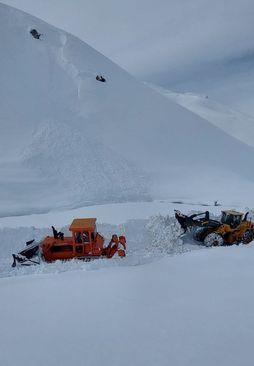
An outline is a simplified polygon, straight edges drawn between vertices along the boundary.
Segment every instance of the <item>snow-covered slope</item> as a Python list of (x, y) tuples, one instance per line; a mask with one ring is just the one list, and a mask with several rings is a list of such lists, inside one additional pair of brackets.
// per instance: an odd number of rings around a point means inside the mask
[[(174, 79), (174, 75), (170, 71), (163, 81), (163, 73), (159, 81), (161, 85), (168, 89), (176, 91), (181, 93), (185, 93), (190, 91), (195, 94), (207, 95), (212, 99), (219, 101), (222, 104), (228, 105), (229, 107), (242, 113), (254, 116), (253, 98), (254, 90), (254, 62), (254, 56), (252, 51), (246, 51), (246, 52), (237, 56), (226, 59), (223, 58), (223, 51), (221, 60), (213, 63), (209, 62), (202, 65), (192, 65), (192, 68), (185, 73), (183, 69), (182, 75), (178, 78)], [(235, 52), (239, 52), (237, 48)]]
[(197, 94), (207, 94), (212, 98), (248, 114), (254, 115), (253, 100), (254, 83), (253, 50), (254, 45), (253, 36), (253, 15), (254, 3), (249, 0), (225, 0), (195, 0), (195, 2), (174, 0), (167, 1), (163, 0), (154, 1), (139, 0), (138, 5), (136, 0), (121, 1), (109, 0), (104, 4), (101, 0), (76, 0), (71, 2), (67, 0), (36, 0), (3, 0), (8, 4), (20, 8), (76, 35), (106, 55), (133, 74), (144, 80), (162, 85), (171, 90), (182, 92), (191, 91)]
[[(92, 202), (136, 200), (149, 195), (158, 195), (164, 186), (164, 194), (179, 195), (192, 195), (197, 192), (213, 196), (217, 190), (216, 185), (224, 186), (224, 192), (229, 191), (226, 182), (233, 177), (236, 185), (230, 188), (230, 194), (244, 191), (243, 181), (253, 183), (254, 175), (249, 168), (253, 161), (254, 150), (246, 146), (202, 119), (139, 82), (112, 62), (78, 39), (31, 16), (4, 5), (0, 5), (1, 76), (0, 93), (1, 104), (0, 117), (1, 128), (0, 145), (0, 183), (1, 215), (47, 210), (53, 208), (76, 206)], [(41, 40), (32, 39), (29, 30), (34, 27), (43, 35)], [(105, 75), (107, 82), (103, 83), (94, 80), (97, 74)], [(236, 151), (238, 156), (232, 161), (232, 156)]]
[(195, 0), (195, 2), (172, 0), (168, 1), (158, 0), (156, 4), (152, 1), (142, 0), (138, 2), (134, 0), (125, 1), (108, 0), (105, 5), (101, 0), (76, 0), (72, 3), (68, 0), (39, 0), (35, 2), (31, 0), (3, 0), (7, 4), (18, 7), (76, 35), (96, 48), (136, 75), (150, 77), (156, 74), (169, 81), (179, 82), (189, 79), (195, 70), (202, 72), (204, 67), (217, 67), (218, 72), (223, 61), (229, 69), (229, 60), (236, 59), (245, 54), (250, 54), (254, 44), (252, 35), (253, 31), (252, 15), (253, 11), (253, 3), (248, 0), (239, 1), (233, 0), (222, 2), (218, 0)]
[(192, 93), (177, 93), (155, 85), (148, 84), (153, 88), (171, 100), (186, 108), (196, 114), (215, 125), (217, 127), (221, 129), (225, 132), (247, 144), (253, 147), (254, 145), (254, 117), (248, 115), (240, 112), (211, 99), (206, 95), (199, 95)]

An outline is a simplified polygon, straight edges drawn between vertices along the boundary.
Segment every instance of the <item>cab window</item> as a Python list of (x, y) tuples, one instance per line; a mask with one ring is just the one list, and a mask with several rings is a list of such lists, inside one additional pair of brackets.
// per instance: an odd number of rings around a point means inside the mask
[(236, 228), (241, 222), (241, 217), (240, 215), (236, 215), (228, 214), (224, 212), (222, 215), (221, 223), (229, 225), (232, 228)]
[(81, 232), (75, 232), (75, 243), (82, 243)]
[(82, 236), (83, 242), (85, 243), (89, 243), (90, 242), (89, 233), (88, 231), (83, 231)]

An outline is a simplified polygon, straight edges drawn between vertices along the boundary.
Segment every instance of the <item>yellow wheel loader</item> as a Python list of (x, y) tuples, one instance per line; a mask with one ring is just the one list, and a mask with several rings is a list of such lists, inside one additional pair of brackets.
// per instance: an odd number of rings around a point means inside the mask
[(254, 240), (254, 223), (247, 219), (248, 213), (244, 214), (233, 210), (222, 211), (221, 220), (214, 220), (210, 218), (209, 212), (194, 214), (190, 216), (184, 215), (179, 211), (175, 211), (175, 216), (185, 233), (191, 231), (195, 240), (202, 242), (208, 247), (213, 246), (229, 245), (241, 243), (247, 244)]
[(243, 213), (232, 210), (227, 210), (222, 212), (222, 217), (221, 215), (220, 225), (213, 231), (207, 234), (204, 238), (204, 243), (207, 247), (212, 246), (227, 245), (231, 245), (237, 243), (249, 244), (254, 238), (254, 223), (248, 220), (247, 219), (247, 214), (244, 215)]

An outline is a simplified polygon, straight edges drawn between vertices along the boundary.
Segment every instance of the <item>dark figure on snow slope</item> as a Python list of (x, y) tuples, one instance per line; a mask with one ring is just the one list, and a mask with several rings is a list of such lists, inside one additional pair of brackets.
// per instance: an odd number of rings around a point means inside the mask
[(98, 75), (97, 74), (96, 79), (97, 81), (106, 82), (106, 80), (101, 74), (100, 76)]
[(39, 40), (41, 36), (41, 33), (40, 35), (36, 29), (32, 29), (30, 32), (30, 33), (33, 37), (34, 38)]

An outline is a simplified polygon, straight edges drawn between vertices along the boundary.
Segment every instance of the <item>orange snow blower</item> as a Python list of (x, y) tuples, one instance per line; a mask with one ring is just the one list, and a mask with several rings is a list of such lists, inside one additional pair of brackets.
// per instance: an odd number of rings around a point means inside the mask
[(107, 258), (112, 258), (117, 252), (119, 257), (125, 257), (126, 245), (126, 238), (122, 236), (113, 235), (108, 246), (104, 247), (105, 238), (97, 232), (96, 223), (96, 218), (82, 218), (80, 219), (74, 219), (69, 228), (72, 235), (65, 238), (63, 233), (59, 232), (52, 226), (53, 232), (53, 236), (47, 236), (39, 243), (35, 243), (33, 240), (28, 242), (26, 248), (17, 254), (13, 254), (13, 262), (12, 266), (16, 267), (17, 263), (23, 265), (40, 264), (40, 258), (47, 262), (52, 262), (58, 260), (80, 259), (89, 260), (102, 257)]

